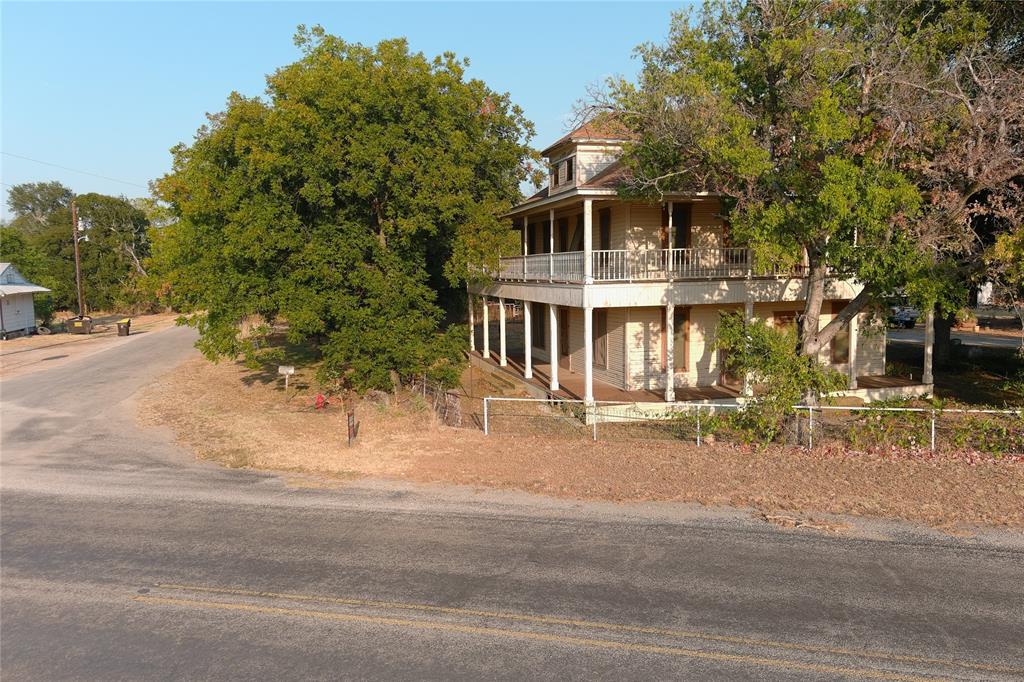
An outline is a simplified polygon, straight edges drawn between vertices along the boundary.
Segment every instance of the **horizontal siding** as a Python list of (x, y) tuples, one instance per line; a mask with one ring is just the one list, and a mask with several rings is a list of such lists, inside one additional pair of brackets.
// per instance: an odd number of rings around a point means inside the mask
[[(625, 309), (607, 309), (607, 331), (608, 367), (594, 366), (594, 379), (611, 385), (617, 388), (625, 388), (624, 376), (623, 339), (625, 324)], [(585, 361), (584, 311), (579, 308), (571, 308), (569, 313), (570, 371), (581, 375), (584, 373)]]
[(3, 326), (6, 331), (16, 331), (35, 327), (35, 319), (33, 294), (13, 294), (0, 298), (0, 303), (3, 307)]
[(615, 161), (621, 153), (621, 149), (613, 148), (581, 148), (577, 148), (577, 183), (582, 184), (588, 181)]
[(664, 376), (661, 358), (661, 308), (632, 308), (629, 312), (629, 321), (626, 327), (626, 338), (628, 378), (628, 388), (632, 390), (637, 389), (646, 389), (651, 390), (664, 387)]

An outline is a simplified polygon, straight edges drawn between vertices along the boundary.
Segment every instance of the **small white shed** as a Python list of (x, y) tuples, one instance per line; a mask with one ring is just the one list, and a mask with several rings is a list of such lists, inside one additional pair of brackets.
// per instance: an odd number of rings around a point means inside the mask
[(35, 293), (43, 293), (51, 290), (28, 282), (11, 263), (0, 263), (0, 338), (7, 338), (8, 335), (20, 332), (30, 333), (36, 329), (36, 322), (33, 297)]

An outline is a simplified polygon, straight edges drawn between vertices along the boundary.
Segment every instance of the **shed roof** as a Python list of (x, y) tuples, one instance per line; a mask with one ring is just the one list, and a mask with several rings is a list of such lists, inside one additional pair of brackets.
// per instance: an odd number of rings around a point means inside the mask
[(28, 293), (41, 293), (51, 291), (47, 288), (33, 284), (25, 279), (12, 263), (4, 262), (0, 264), (0, 296)]

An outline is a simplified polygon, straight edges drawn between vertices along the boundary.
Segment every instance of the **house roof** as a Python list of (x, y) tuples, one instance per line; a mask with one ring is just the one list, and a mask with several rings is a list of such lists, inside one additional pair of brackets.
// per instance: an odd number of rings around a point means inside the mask
[(533, 195), (522, 201), (518, 206), (535, 201), (539, 201), (548, 197), (550, 193), (550, 188), (546, 186), (540, 190)]
[(42, 287), (28, 282), (12, 264), (8, 262), (0, 263), (0, 297), (15, 294), (49, 292), (48, 288)]
[(622, 142), (632, 138), (633, 134), (617, 117), (606, 115), (591, 120), (568, 133), (550, 145), (540, 153), (546, 157), (552, 150), (568, 142), (607, 141)]
[(630, 180), (632, 176), (628, 168), (620, 161), (616, 160), (600, 171), (589, 180), (581, 185), (582, 188), (593, 189), (617, 189), (624, 183)]

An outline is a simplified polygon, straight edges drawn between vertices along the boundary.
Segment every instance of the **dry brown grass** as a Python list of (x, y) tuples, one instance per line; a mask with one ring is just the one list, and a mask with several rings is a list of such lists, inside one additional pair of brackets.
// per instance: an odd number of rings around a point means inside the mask
[(295, 393), (288, 398), (275, 375), (254, 373), (232, 363), (213, 365), (197, 358), (153, 384), (140, 402), (145, 421), (167, 425), (200, 456), (230, 465), (348, 477), (367, 476), (515, 489), (563, 497), (622, 501), (669, 500), (755, 508), (768, 513), (824, 513), (903, 518), (950, 529), (980, 524), (1024, 528), (1024, 465), (1013, 461), (982, 460), (971, 463), (958, 458), (898, 458), (833, 451), (815, 452), (781, 448), (756, 449), (726, 445), (698, 447), (677, 441), (596, 442), (536, 435), (483, 435), (478, 429), (445, 427), (414, 398), (389, 407), (363, 402), (356, 408), (361, 431), (357, 446), (346, 447), (344, 410), (334, 404), (325, 412), (314, 412), (308, 382), (300, 373), (294, 381)]

